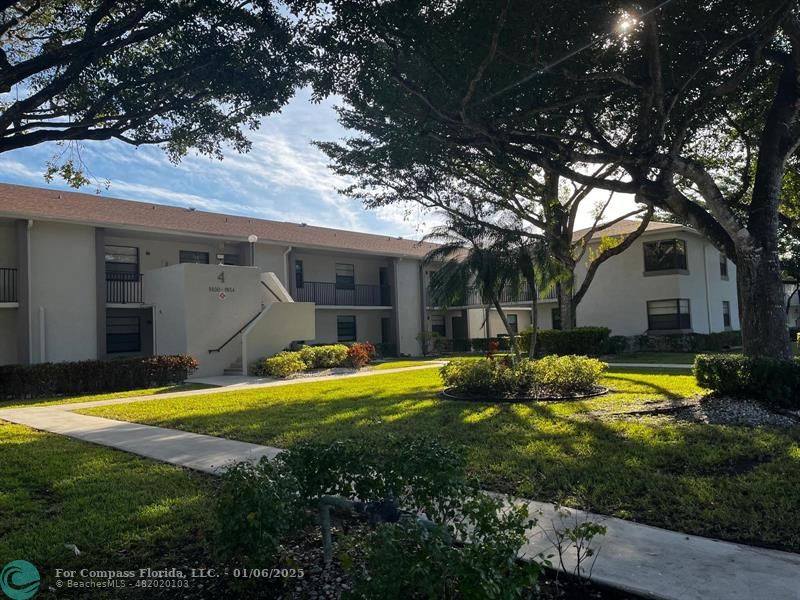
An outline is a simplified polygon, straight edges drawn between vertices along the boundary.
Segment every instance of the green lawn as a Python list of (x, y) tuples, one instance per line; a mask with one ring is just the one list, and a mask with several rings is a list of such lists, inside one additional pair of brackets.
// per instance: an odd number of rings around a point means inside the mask
[(603, 360), (609, 363), (636, 363), (659, 364), (682, 364), (693, 365), (696, 353), (664, 352), (631, 352), (603, 357)]
[(332, 440), (361, 437), (379, 444), (390, 433), (411, 433), (436, 436), (468, 448), (469, 468), (489, 488), (539, 499), (586, 507), (598, 512), (692, 533), (800, 550), (800, 445), (800, 431), (698, 424), (655, 416), (633, 420), (593, 418), (588, 412), (626, 409), (649, 400), (675, 401), (701, 393), (690, 375), (661, 373), (655, 370), (617, 371), (607, 374), (602, 383), (617, 390), (614, 394), (585, 401), (531, 404), (527, 405), (465, 403), (439, 400), (441, 385), (436, 369), (358, 378), (101, 407), (81, 412), (283, 447), (305, 439)]
[(84, 402), (160, 394), (213, 388), (214, 386), (196, 383), (149, 388), (101, 394), (68, 396), (19, 400), (21, 399), (0, 401), (0, 409), (15, 408)]
[(407, 360), (396, 360), (384, 362), (368, 366), (366, 370), (385, 370), (390, 369), (411, 367), (424, 366), (435, 360), (442, 360), (440, 359), (411, 359)]
[[(129, 454), (84, 443), (0, 421), (0, 565), (19, 558), (33, 562), (42, 576), (42, 591), (54, 582), (54, 569), (136, 569), (142, 567), (165, 568), (188, 564), (187, 560), (207, 555), (211, 523), (212, 478), (175, 467), (143, 459)], [(120, 597), (120, 591), (91, 593), (87, 597)], [(64, 544), (75, 544), (82, 554), (78, 556)]]

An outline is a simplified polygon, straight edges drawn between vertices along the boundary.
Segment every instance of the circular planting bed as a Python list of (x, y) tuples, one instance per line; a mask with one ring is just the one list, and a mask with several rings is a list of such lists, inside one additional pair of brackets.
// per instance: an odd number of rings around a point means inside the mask
[(550, 396), (546, 395), (534, 397), (491, 397), (459, 391), (457, 388), (447, 388), (440, 393), (441, 397), (449, 400), (466, 401), (485, 403), (520, 403), (554, 401), (565, 401), (586, 399), (604, 395), (609, 393), (609, 388), (598, 386), (594, 386), (593, 390), (587, 393), (562, 396)]

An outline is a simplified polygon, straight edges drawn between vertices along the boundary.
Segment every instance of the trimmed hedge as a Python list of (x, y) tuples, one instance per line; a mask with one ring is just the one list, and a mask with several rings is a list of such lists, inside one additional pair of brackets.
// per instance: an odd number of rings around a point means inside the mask
[(776, 408), (793, 409), (800, 409), (800, 359), (786, 360), (745, 356), (737, 354), (700, 354), (695, 359), (693, 371), (699, 385), (718, 393), (738, 397), (746, 397), (761, 401)]
[(439, 370), (445, 386), (461, 392), (480, 397), (494, 397), (499, 400), (504, 399), (546, 397), (566, 397), (590, 393), (594, 390), (607, 365), (598, 360), (584, 356), (550, 356), (537, 360), (522, 359), (517, 361), (487, 358), (476, 360), (467, 359), (453, 360)]
[(166, 355), (150, 357), (122, 358), (108, 361), (89, 360), (85, 361), (0, 366), (0, 398), (33, 398), (111, 392), (164, 386), (181, 383), (199, 366), (193, 356), (179, 355)]
[[(611, 329), (604, 327), (578, 327), (570, 331), (558, 330), (539, 330), (537, 338), (537, 353), (547, 355), (551, 354), (562, 355), (586, 355), (593, 356), (608, 353), (610, 346), (610, 340)], [(526, 350), (530, 344), (531, 329), (522, 332), (517, 339), (521, 349)]]

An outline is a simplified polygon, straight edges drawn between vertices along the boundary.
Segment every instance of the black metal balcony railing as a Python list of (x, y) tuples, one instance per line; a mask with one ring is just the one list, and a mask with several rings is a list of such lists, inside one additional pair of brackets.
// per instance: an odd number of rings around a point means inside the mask
[(303, 285), (295, 290), (294, 299), (299, 302), (313, 302), (318, 305), (359, 306), (392, 306), (391, 286), (357, 284), (349, 289), (337, 288), (335, 283), (305, 281)]
[(106, 302), (112, 304), (141, 304), (143, 301), (142, 286), (142, 275), (137, 273), (106, 273)]
[(18, 302), (17, 283), (17, 269), (13, 268), (0, 268), (0, 303), (9, 303)]
[[(532, 301), (532, 293), (529, 287), (522, 287), (514, 292), (508, 285), (502, 290), (499, 300), (503, 304), (526, 303)], [(464, 306), (483, 305), (484, 303), (478, 290), (472, 287), (467, 289), (462, 302), (455, 303), (456, 306)], [(557, 297), (555, 288), (546, 293), (539, 293), (539, 301), (555, 300)]]

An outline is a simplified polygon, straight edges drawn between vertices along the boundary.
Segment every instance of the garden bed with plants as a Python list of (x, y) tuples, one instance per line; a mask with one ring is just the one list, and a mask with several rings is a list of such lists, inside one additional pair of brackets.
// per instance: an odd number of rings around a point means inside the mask
[(564, 356), (549, 356), (536, 360), (511, 356), (493, 357), (476, 360), (452, 360), (440, 370), (445, 387), (441, 395), (446, 399), (482, 402), (530, 402), (586, 399), (608, 393), (609, 389), (598, 384), (608, 365), (596, 359), (583, 356), (568, 355)]
[(329, 374), (343, 374), (356, 371), (364, 367), (378, 355), (375, 346), (368, 342), (361, 343), (307, 346), (295, 351), (285, 351), (273, 356), (259, 361), (253, 365), (251, 372), (255, 375), (282, 378), (322, 375)]

